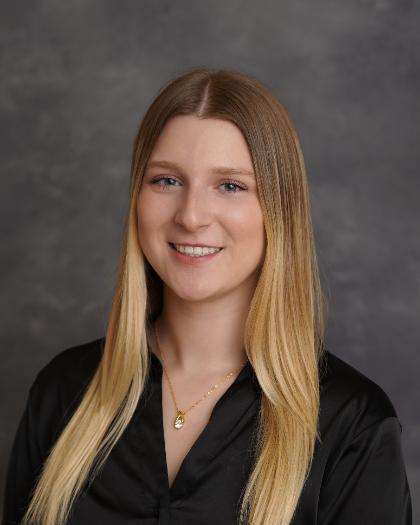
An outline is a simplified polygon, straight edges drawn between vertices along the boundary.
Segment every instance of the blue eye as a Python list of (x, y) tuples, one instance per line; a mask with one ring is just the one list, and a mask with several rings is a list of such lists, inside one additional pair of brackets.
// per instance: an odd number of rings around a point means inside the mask
[[(170, 177), (160, 177), (155, 179), (154, 179), (150, 182), (153, 184), (160, 186), (164, 188), (168, 186), (169, 185), (163, 184), (157, 184), (161, 181), (166, 181), (170, 180), (174, 181), (176, 180)], [(170, 184), (169, 186), (171, 186)]]
[[(177, 182), (175, 178), (165, 176), (161, 176), (152, 180), (151, 184), (159, 186), (164, 190), (170, 186), (174, 186), (176, 184), (160, 184), (161, 181), (172, 181)], [(237, 193), (241, 191), (246, 191), (247, 188), (243, 186), (236, 181), (228, 180), (220, 184), (223, 186), (227, 186), (234, 187), (234, 191), (224, 191), (227, 193)]]
[(228, 193), (235, 193), (246, 190), (246, 188), (239, 184), (233, 181), (227, 181), (223, 183), (222, 184), (222, 185), (226, 185), (233, 186), (239, 190), (235, 191), (237, 190), (230, 192), (232, 191), (228, 191)]

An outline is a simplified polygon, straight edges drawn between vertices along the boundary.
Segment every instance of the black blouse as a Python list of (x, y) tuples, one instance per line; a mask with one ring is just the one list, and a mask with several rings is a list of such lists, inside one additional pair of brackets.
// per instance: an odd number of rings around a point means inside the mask
[[(133, 418), (97, 477), (83, 491), (73, 505), (68, 525), (234, 525), (237, 521), (240, 498), (252, 465), (254, 440), (261, 391), (252, 367), (248, 361), (234, 381), (217, 401), (208, 424), (190, 449), (170, 487), (168, 483), (162, 415), (162, 366), (158, 357), (151, 352), (151, 373)], [(301, 495), (292, 525), (352, 525), (356, 523), (374, 525), (412, 525), (411, 499), (401, 446), (401, 425), (389, 397), (379, 386), (340, 358), (326, 350), (325, 368), (321, 369), (321, 389), (320, 430), (323, 444), (317, 442), (311, 471)], [(24, 513), (34, 481), (49, 451), (76, 407), (100, 360), (104, 338), (63, 350), (39, 371), (30, 389), (26, 405), (15, 436), (9, 461), (4, 498), (3, 525), (18, 524)]]

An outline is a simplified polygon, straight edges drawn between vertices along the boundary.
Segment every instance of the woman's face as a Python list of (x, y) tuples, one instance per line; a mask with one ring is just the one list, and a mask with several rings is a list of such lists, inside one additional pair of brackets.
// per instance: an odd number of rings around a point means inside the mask
[[(263, 220), (251, 158), (246, 142), (240, 130), (231, 122), (212, 118), (202, 119), (190, 115), (174, 117), (167, 122), (151, 154), (139, 193), (137, 205), (138, 231), (140, 246), (146, 258), (167, 287), (180, 298), (190, 301), (204, 301), (218, 298), (242, 288), (253, 292), (265, 254), (265, 235)], [(194, 257), (177, 253), (170, 243), (181, 245), (195, 244), (223, 248), (218, 253), (204, 257)]]

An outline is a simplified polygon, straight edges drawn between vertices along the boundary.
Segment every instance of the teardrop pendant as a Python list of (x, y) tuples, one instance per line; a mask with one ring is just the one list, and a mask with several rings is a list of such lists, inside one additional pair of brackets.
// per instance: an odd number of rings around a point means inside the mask
[(184, 414), (182, 411), (178, 411), (177, 415), (174, 422), (174, 426), (176, 429), (180, 429), (183, 427), (185, 419), (184, 418)]

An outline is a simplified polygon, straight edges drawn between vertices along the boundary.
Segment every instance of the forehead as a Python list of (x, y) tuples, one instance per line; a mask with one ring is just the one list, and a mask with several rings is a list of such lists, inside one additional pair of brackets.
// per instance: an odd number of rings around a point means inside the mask
[(183, 165), (201, 165), (205, 164), (212, 165), (239, 166), (252, 172), (253, 168), (251, 157), (247, 143), (240, 129), (234, 124), (226, 120), (211, 118), (201, 119), (193, 115), (175, 116), (166, 123), (157, 141), (150, 157), (149, 164), (152, 165), (154, 161), (161, 160), (171, 161)]

